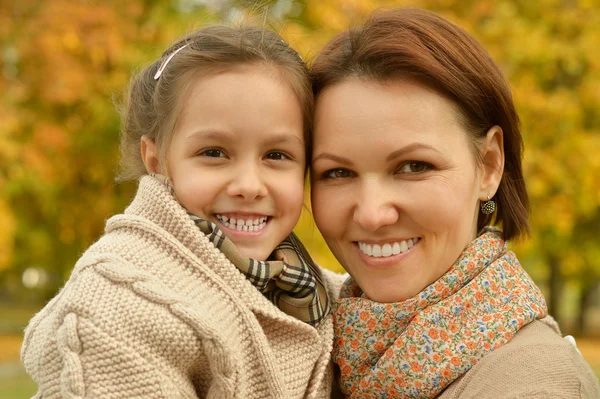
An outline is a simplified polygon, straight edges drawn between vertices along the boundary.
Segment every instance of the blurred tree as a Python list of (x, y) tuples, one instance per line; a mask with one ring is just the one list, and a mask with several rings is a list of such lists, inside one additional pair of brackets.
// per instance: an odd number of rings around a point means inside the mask
[[(114, 180), (118, 157), (119, 117), (112, 102), (127, 84), (131, 72), (141, 64), (155, 59), (171, 40), (184, 33), (186, 26), (209, 19), (209, 14), (186, 14), (177, 8), (178, 3), (143, 1), (90, 1), (54, 0), (50, 2), (24, 1), (0, 3), (0, 39), (3, 75), (0, 80), (4, 95), (0, 107), (4, 122), (0, 139), (0, 178), (3, 201), (7, 203), (13, 218), (5, 215), (7, 206), (0, 206), (0, 217), (7, 221), (14, 220), (0, 234), (0, 245), (12, 244), (11, 267), (0, 275), (5, 288), (1, 295), (15, 295), (21, 287), (20, 277), (25, 269), (35, 267), (47, 270), (52, 277), (46, 294), (51, 296), (67, 277), (79, 255), (101, 234), (107, 217), (121, 210), (130, 199), (135, 188), (135, 184), (115, 185)], [(11, 255), (11, 251), (0, 247), (4, 257)]]
[[(585, 328), (585, 315), (600, 281), (600, 159), (594, 155), (600, 150), (600, 0), (503, 0), (484, 2), (472, 0), (399, 0), (394, 2), (370, 0), (276, 0), (272, 1), (182, 0), (161, 1), (133, 0), (128, 2), (59, 0), (49, 2), (0, 0), (0, 88), (5, 95), (0, 99), (0, 215), (0, 282), (9, 288), (0, 295), (14, 295), (21, 286), (19, 278), (25, 269), (36, 265), (56, 274), (47, 296), (62, 284), (80, 253), (101, 234), (105, 218), (121, 210), (131, 198), (136, 184), (114, 185), (113, 180), (117, 165), (119, 120), (111, 99), (124, 88), (133, 69), (158, 57), (167, 44), (194, 26), (220, 20), (233, 21), (252, 12), (268, 19), (308, 61), (335, 34), (358, 22), (375, 8), (383, 6), (415, 6), (437, 11), (478, 38), (502, 67), (510, 81), (522, 121), (525, 144), (525, 169), (532, 205), (532, 239), (513, 245), (521, 260), (537, 281), (545, 281), (552, 314), (560, 317), (562, 281), (575, 281), (580, 289), (578, 327)], [(340, 268), (326, 248), (307, 211), (296, 229), (320, 264), (335, 269)]]

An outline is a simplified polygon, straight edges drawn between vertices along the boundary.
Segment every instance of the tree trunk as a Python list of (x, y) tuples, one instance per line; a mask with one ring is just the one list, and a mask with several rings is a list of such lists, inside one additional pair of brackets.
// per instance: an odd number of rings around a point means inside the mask
[(593, 299), (600, 284), (600, 282), (594, 276), (586, 275), (582, 279), (580, 292), (578, 314), (575, 327), (577, 336), (585, 334), (587, 327), (587, 312), (593, 302)]
[(563, 286), (562, 275), (560, 269), (560, 262), (556, 257), (552, 256), (549, 259), (550, 274), (549, 279), (549, 288), (548, 311), (560, 325), (561, 319), (560, 305), (562, 297), (562, 290)]

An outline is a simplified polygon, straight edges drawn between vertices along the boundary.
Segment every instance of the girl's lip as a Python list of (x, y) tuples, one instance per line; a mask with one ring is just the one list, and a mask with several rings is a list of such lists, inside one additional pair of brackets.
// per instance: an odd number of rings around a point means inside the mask
[(261, 230), (257, 231), (247, 231), (234, 229), (225, 225), (222, 221), (216, 218), (216, 222), (219, 227), (225, 232), (228, 237), (257, 237), (263, 234), (269, 226), (271, 220), (270, 216), (265, 223), (265, 226)]
[(270, 215), (266, 214), (259, 213), (243, 212), (214, 212), (214, 215), (217, 215), (224, 216), (230, 219), (232, 218), (237, 219), (255, 219), (259, 218), (270, 217)]

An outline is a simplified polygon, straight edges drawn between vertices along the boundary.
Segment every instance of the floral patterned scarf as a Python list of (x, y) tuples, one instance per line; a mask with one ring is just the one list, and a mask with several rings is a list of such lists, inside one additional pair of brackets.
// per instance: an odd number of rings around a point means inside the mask
[[(198, 217), (188, 211), (188, 215), (199, 229), (206, 235), (213, 245), (225, 255), (255, 287), (283, 312), (309, 324), (315, 326), (330, 312), (330, 302), (318, 268), (298, 238), (293, 232), (280, 244), (273, 251), (267, 261), (261, 261), (246, 257), (239, 253), (235, 245), (216, 224)], [(165, 185), (176, 200), (176, 196), (168, 178), (159, 174), (150, 174)]]
[(414, 297), (399, 303), (380, 303), (368, 300), (350, 278), (346, 281), (334, 310), (335, 341), (333, 359), (340, 369), (340, 381), (342, 392), (350, 398), (433, 398), (455, 380), (464, 374), (486, 354), (506, 344), (521, 327), (548, 314), (546, 304), (542, 294), (502, 239), (500, 230), (487, 228), (469, 244), (449, 271)]

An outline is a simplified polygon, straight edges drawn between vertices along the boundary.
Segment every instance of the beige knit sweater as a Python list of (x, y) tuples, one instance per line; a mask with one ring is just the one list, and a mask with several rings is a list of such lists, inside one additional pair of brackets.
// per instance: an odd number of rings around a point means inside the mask
[[(38, 398), (123, 398), (127, 397), (150, 398), (329, 398), (332, 382), (332, 368), (330, 360), (333, 338), (331, 314), (315, 328), (283, 313), (262, 295), (204, 236), (160, 183), (150, 177), (143, 177), (135, 198), (124, 214), (113, 217), (107, 222), (105, 235), (84, 253), (77, 263), (69, 280), (53, 300), (32, 319), (26, 330), (21, 356), (26, 369), (38, 385)], [(322, 270), (330, 298), (335, 300), (344, 276)]]
[(497, 350), (483, 357), (476, 365), (439, 395), (439, 399), (517, 399), (521, 398), (534, 399), (600, 399), (600, 387), (597, 378), (589, 366), (573, 345), (562, 338), (557, 324), (550, 316), (531, 323), (520, 330), (508, 343)]

